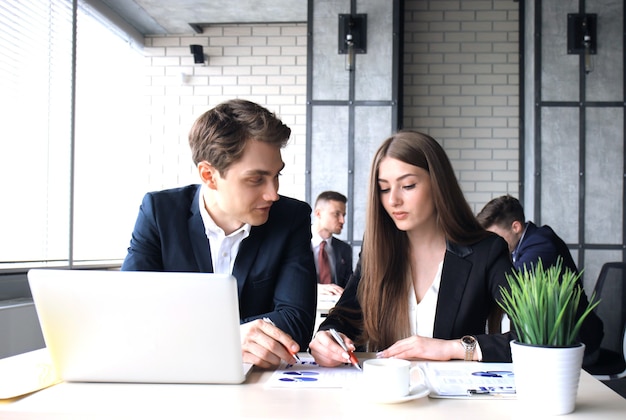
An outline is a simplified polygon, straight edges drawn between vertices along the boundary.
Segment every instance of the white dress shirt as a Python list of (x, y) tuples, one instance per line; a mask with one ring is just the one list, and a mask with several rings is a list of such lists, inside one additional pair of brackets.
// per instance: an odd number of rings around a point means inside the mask
[(216, 224), (207, 211), (204, 204), (205, 202), (204, 197), (207, 187), (203, 184), (200, 196), (200, 211), (205, 228), (206, 235), (209, 241), (214, 273), (228, 274), (232, 274), (234, 264), (241, 242), (250, 234), (251, 225), (245, 224), (235, 231), (228, 235)]

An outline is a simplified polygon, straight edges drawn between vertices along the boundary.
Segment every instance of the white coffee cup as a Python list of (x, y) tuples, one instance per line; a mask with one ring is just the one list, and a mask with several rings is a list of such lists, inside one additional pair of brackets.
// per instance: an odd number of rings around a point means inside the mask
[(411, 382), (411, 376), (413, 371), (420, 368), (416, 366), (411, 369), (411, 362), (403, 359), (391, 359), (368, 359), (363, 362), (363, 384), (371, 395), (381, 399), (389, 399), (405, 397), (409, 395), (412, 387)]

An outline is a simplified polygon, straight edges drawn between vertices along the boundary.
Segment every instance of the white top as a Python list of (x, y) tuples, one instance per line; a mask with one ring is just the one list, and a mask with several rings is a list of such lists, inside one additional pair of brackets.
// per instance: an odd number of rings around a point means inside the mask
[(434, 323), (443, 264), (443, 261), (439, 263), (437, 272), (430, 287), (418, 305), (415, 292), (413, 285), (411, 285), (409, 296), (409, 318), (411, 331), (411, 335), (416, 335), (433, 338)]

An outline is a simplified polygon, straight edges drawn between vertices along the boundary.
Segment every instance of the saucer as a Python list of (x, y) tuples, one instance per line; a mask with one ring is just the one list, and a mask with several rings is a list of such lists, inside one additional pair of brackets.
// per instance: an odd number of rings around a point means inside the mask
[(378, 398), (375, 396), (370, 396), (373, 402), (381, 404), (392, 404), (401, 403), (425, 397), (429, 395), (430, 391), (428, 387), (424, 384), (420, 384), (412, 388), (409, 394), (405, 396), (400, 397), (384, 398)]
[(379, 404), (394, 404), (406, 402), (429, 396), (430, 390), (426, 384), (421, 383), (411, 388), (409, 395), (398, 397), (383, 397), (374, 393), (368, 392), (363, 389), (363, 387), (359, 387), (349, 388), (350, 391), (357, 393), (368, 401)]

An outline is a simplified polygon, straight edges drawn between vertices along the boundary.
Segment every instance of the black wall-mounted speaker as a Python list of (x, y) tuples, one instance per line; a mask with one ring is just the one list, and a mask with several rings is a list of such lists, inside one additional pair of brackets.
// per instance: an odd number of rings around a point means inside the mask
[(203, 63), (205, 62), (205, 58), (202, 45), (190, 45), (190, 52), (193, 54), (194, 58), (194, 63)]

